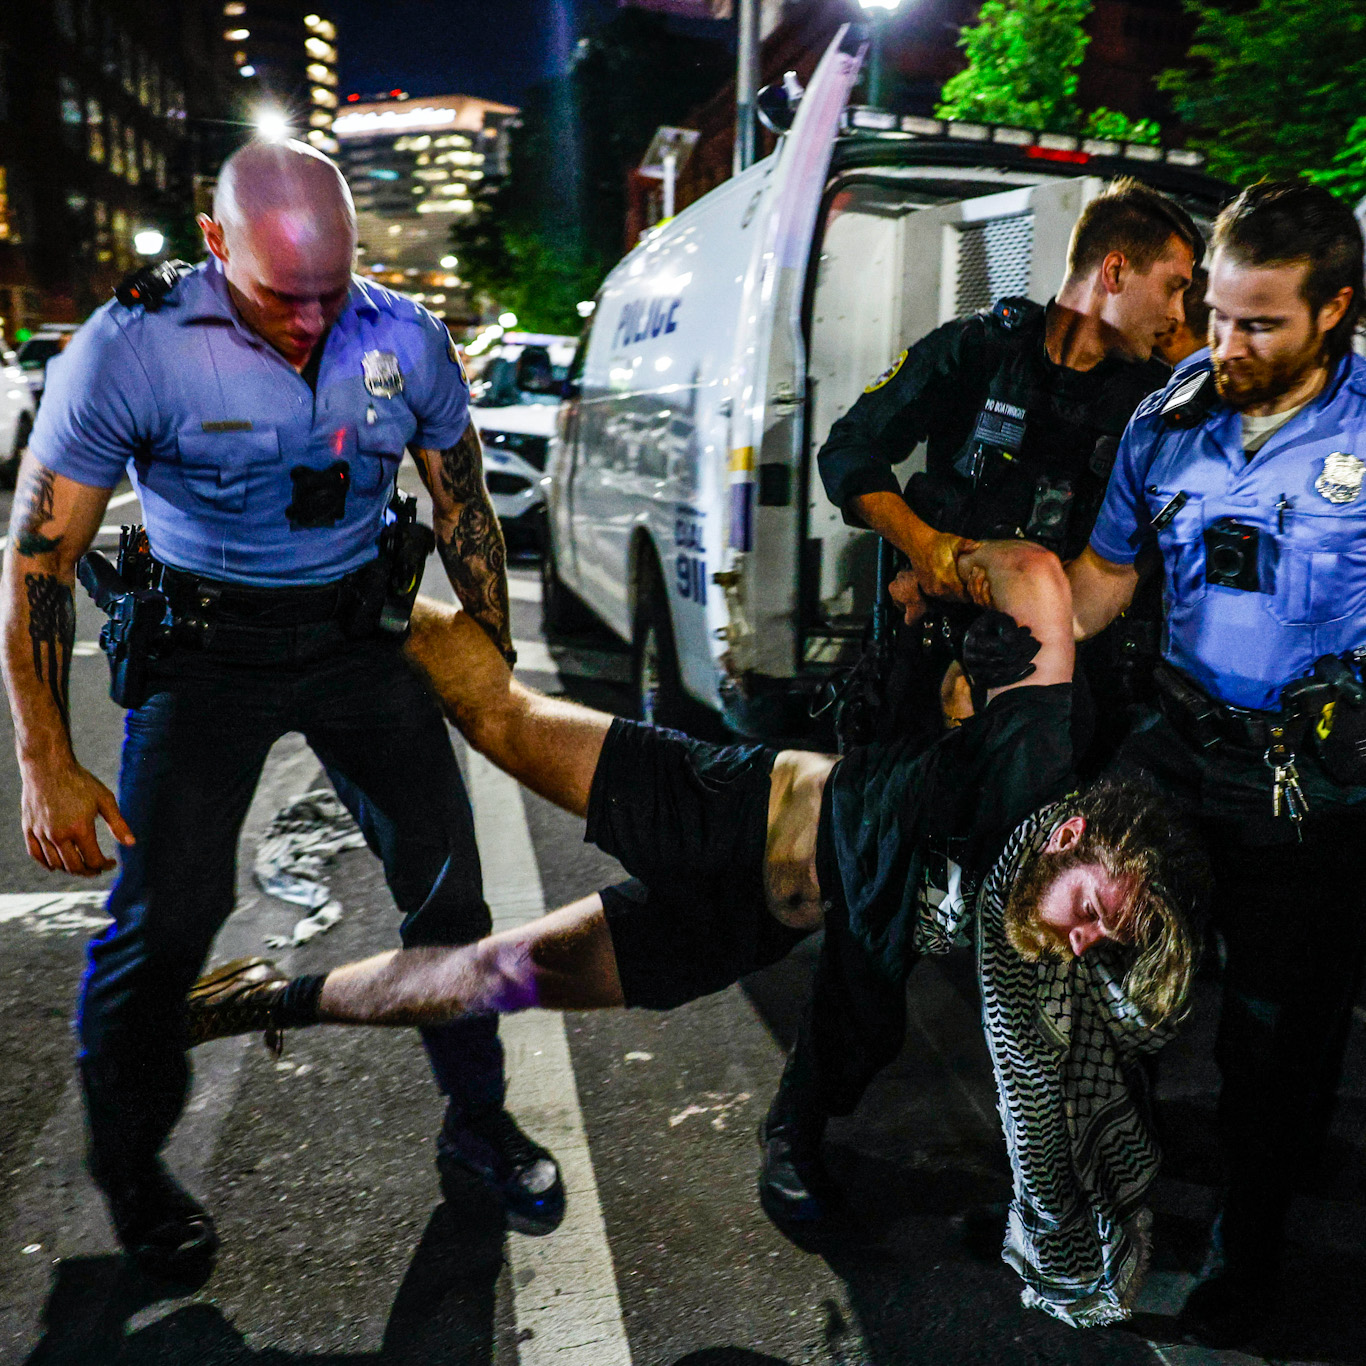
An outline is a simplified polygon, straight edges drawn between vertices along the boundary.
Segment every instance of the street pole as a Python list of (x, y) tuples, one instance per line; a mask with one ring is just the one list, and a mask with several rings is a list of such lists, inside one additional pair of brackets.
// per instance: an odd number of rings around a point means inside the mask
[(674, 217), (675, 213), (677, 158), (676, 152), (671, 149), (664, 154), (662, 183), (663, 189), (663, 219), (667, 221)]
[(756, 100), (759, 72), (759, 0), (737, 0), (737, 24), (736, 127), (732, 173), (738, 175), (754, 163), (756, 138)]
[(882, 71), (884, 36), (888, 11), (882, 8), (876, 8), (869, 12), (870, 26), (870, 37), (866, 99), (869, 106), (877, 108), (881, 105)]

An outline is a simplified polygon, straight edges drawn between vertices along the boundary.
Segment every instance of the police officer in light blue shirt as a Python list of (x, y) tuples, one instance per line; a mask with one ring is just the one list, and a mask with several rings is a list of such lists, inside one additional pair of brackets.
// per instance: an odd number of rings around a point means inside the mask
[[(411, 449), (434, 501), (437, 548), (462, 604), (512, 658), (503, 539), (486, 493), (464, 374), (444, 324), (413, 302), (351, 275), (357, 235), (350, 194), (336, 166), (302, 143), (248, 145), (223, 167), (212, 218), (200, 218), (212, 259), (202, 266), (140, 279), (91, 318), (54, 369), (20, 479), (4, 576), (5, 662), (23, 778), (23, 824), (32, 856), (47, 868), (91, 875), (111, 866), (94, 833), (98, 814), (123, 845), (108, 930), (92, 944), (79, 1005), (80, 1062), (89, 1118), (91, 1166), (125, 1249), (147, 1270), (189, 1280), (207, 1274), (217, 1245), (211, 1218), (172, 1178), (157, 1156), (184, 1104), (188, 1077), (184, 999), (233, 904), (237, 839), (270, 745), (290, 730), (304, 734), (383, 862), (407, 945), (466, 943), (490, 932), (470, 809), (443, 718), (402, 655), (404, 586), (385, 512), (405, 448)], [(171, 649), (152, 662), (147, 696), (131, 698), (117, 800), (74, 759), (66, 682), (74, 634), (73, 571), (126, 469), (141, 499), (156, 579), (174, 615)], [(488, 1018), (424, 1031), (424, 1042), (449, 1107), (437, 1147), (442, 1174), (470, 1170), (499, 1191), (526, 1231), (549, 1231), (564, 1213), (558, 1167), (506, 1114), (496, 1021)], [(280, 1002), (280, 1024), (316, 1015), (318, 986)]]
[(1225, 948), (1224, 993), (1217, 1052), (1223, 1083), (1219, 1112), (1228, 1186), (1204, 1278), (1185, 1307), (1186, 1322), (1214, 1346), (1242, 1342), (1274, 1304), (1285, 1238), (1285, 1209), (1323, 1144), (1366, 948), (1366, 763), (1366, 711), (1360, 679), (1366, 632), (1366, 363), (1349, 349), (1363, 306), (1363, 243), (1350, 210), (1320, 188), (1291, 182), (1253, 186), (1222, 212), (1214, 230), (1208, 292), (1211, 348), (1179, 369), (1163, 392), (1140, 406), (1127, 430), (1088, 550), (1069, 567), (1080, 634), (1094, 634), (1129, 604), (1144, 554), (1160, 554), (1165, 573), (1164, 652), (1156, 677), (1159, 706), (1141, 716), (1122, 754), (1182, 798), (1207, 835), (1215, 872), (1214, 922)]

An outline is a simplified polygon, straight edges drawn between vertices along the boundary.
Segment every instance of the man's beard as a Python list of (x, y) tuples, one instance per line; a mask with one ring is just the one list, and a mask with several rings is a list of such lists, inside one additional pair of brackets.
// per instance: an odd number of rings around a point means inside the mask
[(1064, 855), (1045, 855), (1037, 852), (1025, 864), (1014, 880), (1004, 906), (1004, 929), (1010, 946), (1026, 961), (1036, 962), (1045, 957), (1064, 959), (1074, 956), (1067, 937), (1062, 931), (1040, 921), (1037, 914), (1042, 897), (1054, 881), (1072, 862)]
[(1322, 363), (1325, 350), (1323, 338), (1314, 336), (1303, 350), (1283, 355), (1269, 361), (1243, 359), (1230, 363), (1213, 359), (1213, 370), (1220, 399), (1236, 410), (1244, 410), (1250, 407), (1275, 401), (1296, 388), (1310, 372)]

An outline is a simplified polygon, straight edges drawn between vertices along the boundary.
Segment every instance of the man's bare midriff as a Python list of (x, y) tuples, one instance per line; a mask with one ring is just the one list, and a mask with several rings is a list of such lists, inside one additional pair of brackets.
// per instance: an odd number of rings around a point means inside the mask
[(819, 928), (823, 920), (822, 899), (816, 871), (817, 830), (824, 787), (831, 771), (839, 761), (835, 756), (792, 750), (780, 751), (773, 767), (770, 786), (765, 867), (765, 885), (769, 909), (778, 921), (795, 929)]

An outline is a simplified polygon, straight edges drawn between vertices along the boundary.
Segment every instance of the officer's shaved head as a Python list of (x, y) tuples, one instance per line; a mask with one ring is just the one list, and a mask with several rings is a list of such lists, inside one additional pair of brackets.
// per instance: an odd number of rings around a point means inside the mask
[(356, 234), (354, 205), (349, 187), (336, 164), (304, 142), (292, 140), (283, 142), (254, 141), (239, 149), (222, 167), (214, 194), (213, 217), (230, 235), (269, 219), (283, 217), (293, 220), (298, 232), (330, 236), (339, 232), (354, 244)]
[(199, 217), (207, 247), (221, 265), (232, 299), (244, 321), (297, 368), (301, 367), (345, 306), (358, 239), (351, 191), (336, 164), (305, 143), (255, 141), (240, 149), (223, 165), (215, 192), (213, 218)]

